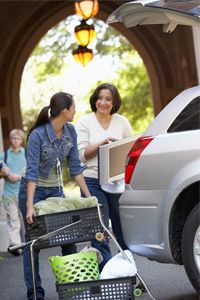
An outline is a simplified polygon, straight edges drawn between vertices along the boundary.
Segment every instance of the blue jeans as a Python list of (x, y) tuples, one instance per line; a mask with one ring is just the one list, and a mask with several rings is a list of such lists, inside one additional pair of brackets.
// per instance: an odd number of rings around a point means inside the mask
[[(28, 245), (24, 249), (23, 254), (24, 276), (25, 282), (27, 289), (27, 296), (29, 297), (33, 294), (32, 273), (30, 255), (30, 250)], [(62, 188), (56, 187), (36, 187), (34, 198), (34, 204), (49, 197), (63, 197), (64, 195)], [(19, 195), (19, 208), (22, 214), (24, 222), (25, 228), (25, 240), (28, 241), (26, 215), (27, 194), (26, 189), (27, 184), (25, 179), (23, 177), (20, 184)], [(44, 290), (42, 286), (41, 285), (41, 280), (39, 272), (39, 250), (35, 251), (34, 250), (35, 258), (35, 281), (37, 293), (41, 293), (44, 297)], [(65, 255), (70, 254), (76, 252), (76, 246), (74, 244), (70, 245), (62, 246), (62, 254)]]
[[(122, 194), (114, 194), (108, 193), (102, 190), (101, 187), (98, 182), (98, 179), (95, 178), (85, 177), (85, 180), (89, 190), (91, 194), (97, 198), (99, 203), (103, 205), (104, 209), (104, 222), (107, 228), (109, 228), (109, 218), (111, 219), (112, 227), (113, 232), (118, 242), (123, 250), (127, 249), (127, 247), (124, 241), (122, 232), (120, 219), (119, 212), (119, 199), (121, 195)], [(111, 253), (109, 247), (108, 242), (99, 242), (95, 240), (91, 242), (91, 244), (100, 251), (102, 255), (104, 260), (104, 265), (111, 257)]]

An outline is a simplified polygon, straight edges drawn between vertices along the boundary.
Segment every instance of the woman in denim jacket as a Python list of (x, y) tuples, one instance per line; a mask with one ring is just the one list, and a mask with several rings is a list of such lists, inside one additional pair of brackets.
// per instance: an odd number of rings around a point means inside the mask
[[(83, 168), (80, 164), (77, 146), (77, 136), (73, 125), (69, 124), (73, 119), (75, 112), (75, 102), (70, 94), (60, 92), (53, 95), (50, 101), (50, 105), (43, 108), (40, 113), (34, 125), (31, 129), (28, 136), (27, 157), (27, 165), (26, 174), (21, 182), (19, 194), (19, 207), (23, 216), (25, 225), (33, 223), (33, 219), (35, 215), (34, 204), (49, 197), (64, 197), (62, 181), (62, 163), (65, 158), (67, 159), (67, 164), (71, 174), (74, 178), (83, 193), (87, 197), (91, 196), (82, 174)], [(23, 255), (24, 271), (25, 282), (27, 289), (27, 299), (32, 300), (33, 296), (32, 273), (31, 269), (29, 248), (25, 247)], [(37, 295), (37, 300), (44, 300), (44, 290), (41, 284), (41, 279), (39, 273), (39, 260), (38, 253), (36, 253), (35, 264), (35, 279)], [(74, 244), (62, 247), (63, 256), (69, 254), (76, 252), (76, 246)]]

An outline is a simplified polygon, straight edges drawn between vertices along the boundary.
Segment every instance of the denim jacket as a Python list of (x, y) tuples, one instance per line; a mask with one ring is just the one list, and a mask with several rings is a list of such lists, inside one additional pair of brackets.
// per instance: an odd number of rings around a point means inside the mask
[(59, 139), (57, 138), (53, 128), (50, 120), (49, 122), (43, 125), (39, 126), (32, 131), (28, 139), (27, 156), (27, 167), (25, 176), (26, 180), (31, 181), (37, 182), (39, 176), (43, 176), (47, 178), (52, 170), (56, 165), (57, 160), (58, 158), (62, 166), (63, 159), (67, 157), (67, 165), (70, 171), (71, 176), (75, 176), (81, 173), (84, 169), (80, 163), (78, 150), (77, 145), (77, 135), (75, 129), (73, 125), (68, 123), (64, 125), (61, 138)]

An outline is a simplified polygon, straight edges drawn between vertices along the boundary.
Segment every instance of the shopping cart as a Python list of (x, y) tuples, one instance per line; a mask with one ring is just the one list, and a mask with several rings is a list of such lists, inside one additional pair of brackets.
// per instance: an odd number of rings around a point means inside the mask
[[(97, 203), (97, 206), (89, 208), (51, 214), (37, 216), (34, 223), (28, 227), (28, 230), (30, 241), (11, 247), (10, 250), (15, 250), (29, 246), (30, 250), (33, 286), (34, 300), (37, 300), (35, 281), (34, 249), (40, 249), (93, 240), (95, 238), (100, 241), (106, 236), (113, 240), (114, 244), (121, 253), (124, 259), (131, 263), (129, 258), (118, 243), (115, 237), (104, 224), (103, 219), (103, 207)], [(155, 300), (142, 277), (138, 273), (133, 277), (124, 277), (112, 279), (85, 281), (83, 282), (55, 284), (59, 296), (59, 300), (102, 300), (106, 299), (133, 300), (134, 296), (139, 297), (144, 293), (148, 293), (150, 299)]]

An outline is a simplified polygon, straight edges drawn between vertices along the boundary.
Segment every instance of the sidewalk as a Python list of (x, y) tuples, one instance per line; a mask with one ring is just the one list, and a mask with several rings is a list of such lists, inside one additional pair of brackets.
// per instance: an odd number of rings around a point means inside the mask
[[(157, 300), (199, 300), (198, 296), (191, 285), (185, 273), (183, 266), (166, 264), (160, 264), (141, 257), (135, 256), (137, 266), (139, 271), (148, 284), (149, 287)], [(0, 261), (0, 300), (26, 300), (26, 289), (24, 283), (23, 275), (22, 256), (18, 257), (15, 257), (7, 253), (0, 253), (0, 258), (4, 257)], [(59, 300), (55, 285), (55, 279), (48, 261), (48, 257), (51, 255), (61, 255), (60, 247), (55, 247), (41, 250), (40, 257), (40, 272), (44, 288), (46, 292), (46, 296), (45, 300)], [(116, 248), (111, 241), (110, 243), (113, 255), (116, 255)], [(148, 300), (151, 298), (145, 293), (140, 299), (143, 300)], [(78, 244), (78, 250), (82, 249), (87, 243)]]
[[(21, 255), (16, 257), (11, 254), (7, 253), (0, 253), (0, 300), (27, 300), (26, 295), (26, 290), (24, 282), (23, 273), (23, 259)], [(40, 253), (40, 273), (45, 290), (46, 294), (46, 299), (51, 300), (57, 300), (58, 298), (55, 287), (55, 278), (52, 272), (51, 267), (48, 261), (48, 257), (51, 255), (61, 255), (60, 247), (54, 247), (56, 248), (43, 249)]]

